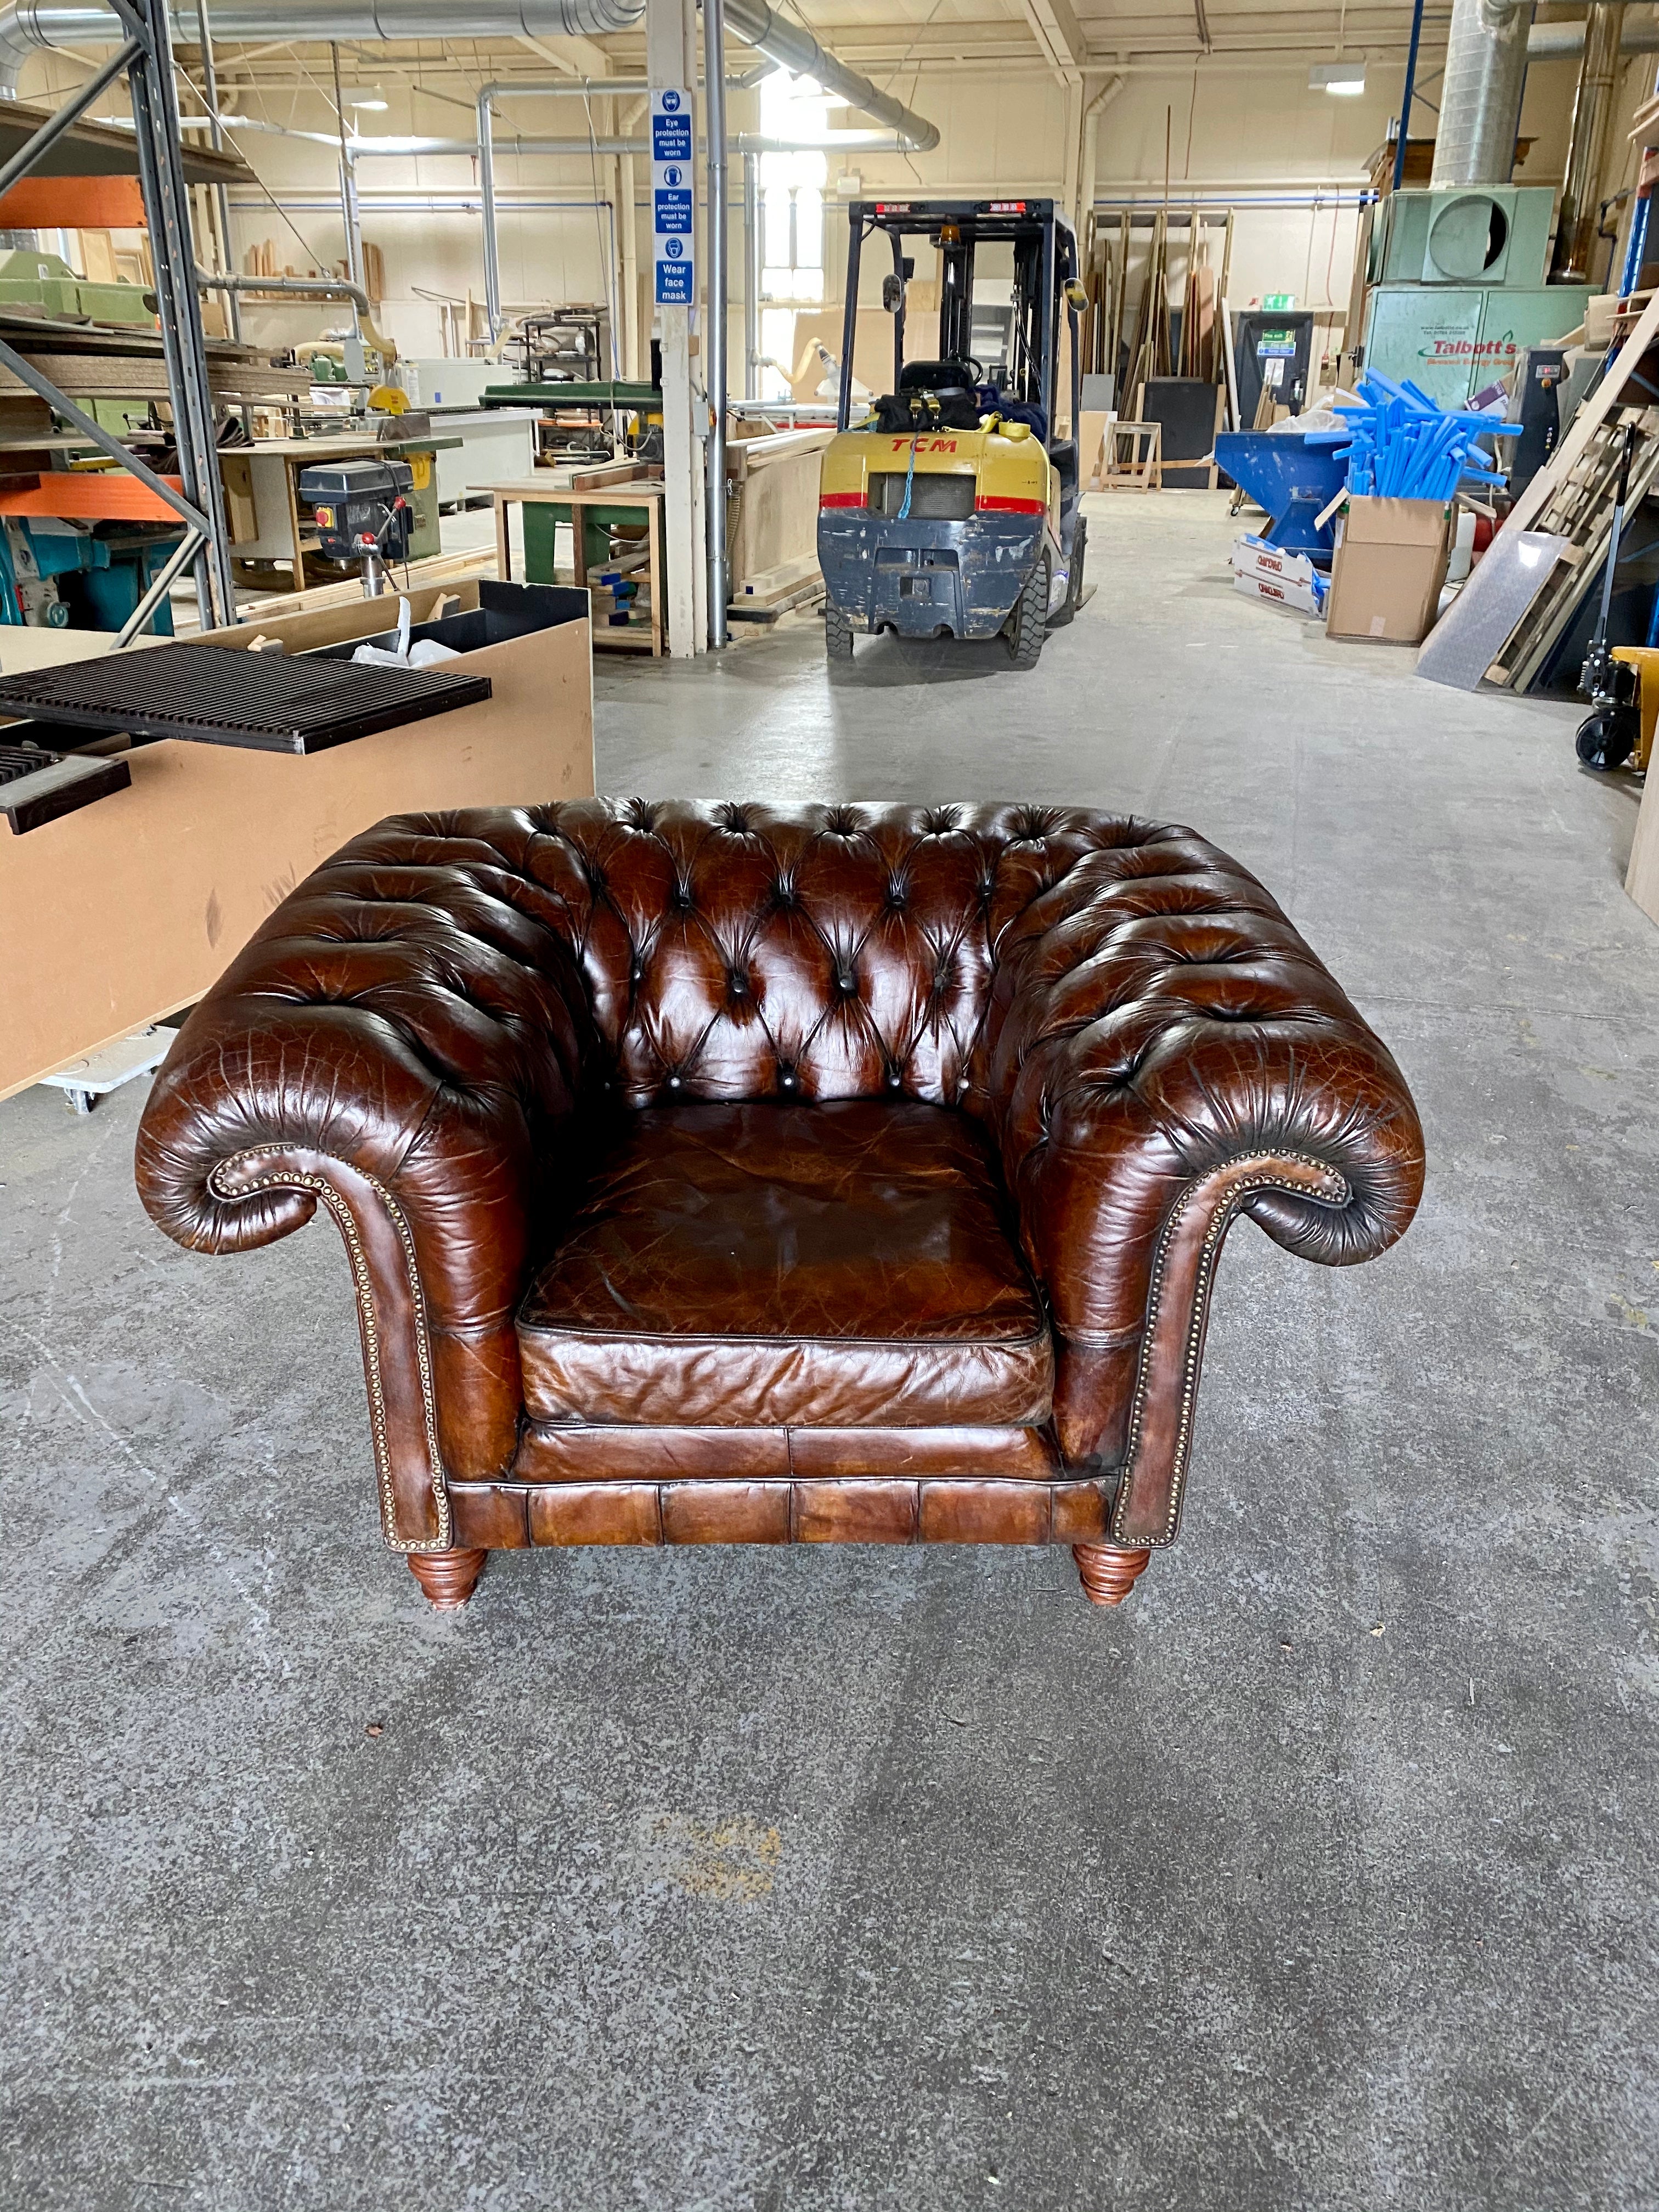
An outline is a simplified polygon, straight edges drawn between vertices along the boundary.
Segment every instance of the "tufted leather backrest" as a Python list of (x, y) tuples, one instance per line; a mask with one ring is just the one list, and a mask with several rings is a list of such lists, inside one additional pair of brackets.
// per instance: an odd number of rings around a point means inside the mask
[(355, 873), (374, 895), (416, 899), (423, 870), (464, 871), (479, 890), (508, 899), (558, 932), (576, 959), (616, 1089), (630, 1106), (711, 1099), (822, 1099), (907, 1095), (943, 1103), (976, 1104), (987, 1056), (986, 1022), (995, 947), (1006, 927), (1089, 854), (1120, 877), (1183, 871), (1206, 847), (1185, 831), (1053, 806), (813, 806), (782, 813), (758, 805), (590, 800), (492, 814), (488, 846), (456, 842), (477, 836), (480, 817), (398, 817), (349, 848)]

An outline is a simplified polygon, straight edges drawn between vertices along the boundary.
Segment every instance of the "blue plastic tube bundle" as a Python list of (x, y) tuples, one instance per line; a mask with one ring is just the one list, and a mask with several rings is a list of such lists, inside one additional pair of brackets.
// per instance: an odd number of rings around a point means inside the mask
[(1444, 410), (1409, 380), (1397, 383), (1377, 371), (1365, 371), (1358, 380), (1359, 406), (1338, 405), (1334, 411), (1346, 419), (1347, 428), (1307, 434), (1307, 446), (1334, 446), (1347, 462), (1347, 489), (1354, 495), (1449, 501), (1465, 479), (1491, 489), (1501, 488), (1507, 478), (1477, 443), (1477, 439), (1519, 435), (1520, 427), (1479, 412)]

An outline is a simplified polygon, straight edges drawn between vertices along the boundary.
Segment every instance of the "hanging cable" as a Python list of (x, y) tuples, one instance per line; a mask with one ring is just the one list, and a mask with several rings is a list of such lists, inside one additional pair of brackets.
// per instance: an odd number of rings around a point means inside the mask
[(901, 521), (909, 519), (915, 463), (921, 430), (918, 428), (912, 439), (902, 504), (896, 519)]

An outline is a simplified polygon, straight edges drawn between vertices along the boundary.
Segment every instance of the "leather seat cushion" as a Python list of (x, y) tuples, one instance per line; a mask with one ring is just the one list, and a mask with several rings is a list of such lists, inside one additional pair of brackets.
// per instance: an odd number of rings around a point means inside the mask
[(528, 1292), (518, 1321), (527, 1409), (533, 1421), (758, 1427), (1036, 1425), (1050, 1418), (1054, 1360), (1045, 1316), (1014, 1238), (999, 1170), (981, 1127), (964, 1114), (913, 1101), (847, 1101), (812, 1106), (709, 1103), (629, 1113), (592, 1180), (586, 1201)]

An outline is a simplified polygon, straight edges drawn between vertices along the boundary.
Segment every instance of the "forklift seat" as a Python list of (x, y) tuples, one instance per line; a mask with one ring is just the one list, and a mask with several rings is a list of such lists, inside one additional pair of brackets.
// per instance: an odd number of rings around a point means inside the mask
[(960, 360), (921, 360), (905, 363), (901, 372), (899, 392), (927, 391), (937, 394), (975, 392), (976, 386), (969, 364)]

